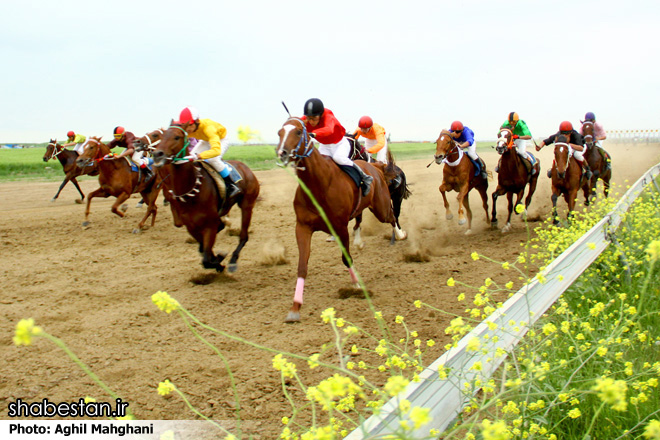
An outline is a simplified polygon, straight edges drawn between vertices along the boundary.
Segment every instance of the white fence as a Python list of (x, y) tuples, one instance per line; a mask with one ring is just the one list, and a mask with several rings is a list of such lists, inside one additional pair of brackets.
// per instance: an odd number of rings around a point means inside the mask
[(607, 141), (630, 143), (645, 143), (660, 142), (660, 131), (657, 129), (653, 130), (617, 130), (607, 131)]
[[(465, 392), (464, 385), (478, 379), (486, 381), (505, 359), (506, 355), (496, 356), (497, 347), (509, 352), (528, 331), (530, 326), (544, 314), (568, 287), (590, 266), (607, 247), (624, 214), (643, 189), (652, 182), (656, 190), (660, 191), (655, 179), (660, 173), (660, 163), (646, 172), (626, 193), (611, 212), (552, 262), (541, 274), (547, 281), (542, 284), (537, 279), (521, 289), (500, 308), (459, 341), (456, 347), (449, 350), (420, 373), (420, 381), (409, 385), (406, 390), (386, 403), (377, 416), (372, 416), (345, 438), (351, 440), (376, 438), (393, 432), (399, 427), (400, 417), (397, 410), (400, 399), (410, 400), (411, 407), (420, 406), (431, 410), (432, 422), (416, 431), (415, 438), (428, 437), (429, 430), (433, 428), (443, 432), (471, 399), (472, 392)], [(468, 343), (476, 338), (484, 344), (496, 337), (497, 342), (487, 344), (489, 354), (467, 350)], [(453, 370), (446, 380), (440, 380), (438, 370), (442, 366)], [(478, 361), (482, 363), (482, 371), (477, 371), (469, 369)], [(497, 330), (490, 330), (487, 321), (497, 324)], [(518, 325), (522, 321), (529, 324), (523, 326)], [(517, 325), (510, 325), (509, 321), (515, 321)], [(490, 337), (484, 338), (487, 333)]]

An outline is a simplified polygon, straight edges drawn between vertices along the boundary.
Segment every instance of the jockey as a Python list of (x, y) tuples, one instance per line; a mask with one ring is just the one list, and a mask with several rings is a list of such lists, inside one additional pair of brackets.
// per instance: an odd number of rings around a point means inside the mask
[(147, 180), (151, 175), (150, 169), (148, 167), (148, 159), (143, 156), (143, 152), (135, 150), (134, 143), (136, 139), (132, 132), (127, 132), (123, 126), (117, 126), (113, 131), (113, 135), (114, 139), (108, 143), (108, 147), (112, 149), (116, 147), (120, 147), (126, 149), (119, 154), (119, 155), (113, 158), (117, 159), (131, 155), (132, 162), (142, 170)]
[(449, 130), (452, 136), (461, 148), (463, 148), (471, 160), (478, 163), (481, 169), (480, 172), (482, 179), (488, 179), (485, 162), (476, 154), (476, 144), (473, 131), (468, 127), (463, 125), (460, 121), (453, 121)]
[(315, 139), (319, 144), (318, 150), (322, 155), (329, 156), (339, 165), (350, 166), (357, 170), (361, 177), (362, 181), (361, 187), (363, 196), (367, 196), (370, 191), (373, 177), (367, 174), (348, 157), (350, 153), (350, 144), (344, 136), (346, 131), (333, 114), (331, 110), (325, 109), (321, 99), (313, 98), (306, 101), (304, 108), (304, 115), (302, 118), (311, 137)]
[(371, 117), (367, 116), (362, 116), (359, 121), (358, 126), (354, 132), (353, 135), (356, 140), (362, 135), (365, 139), (365, 148), (369, 154), (376, 154), (376, 161), (384, 163), (387, 163), (387, 158), (388, 144), (385, 129), (378, 124), (374, 123)]
[(608, 152), (603, 149), (601, 140), (602, 141), (606, 140), (607, 137), (606, 132), (602, 124), (598, 122), (596, 122), (596, 118), (594, 112), (587, 112), (585, 115), (585, 120), (579, 130), (580, 134), (584, 136), (584, 122), (592, 122), (594, 126), (594, 142), (598, 152), (599, 152), (606, 164), (606, 170), (611, 169), (611, 158)]
[[(562, 134), (567, 136), (569, 145), (573, 150), (573, 156), (581, 167), (587, 179), (591, 179), (592, 173), (588, 164), (584, 159), (583, 154), (584, 148), (582, 136), (575, 130), (573, 128), (572, 124), (568, 121), (562, 121), (559, 127), (559, 131), (541, 142), (542, 143), (535, 148), (539, 152), (544, 146), (549, 145), (555, 142), (558, 135)], [(551, 168), (548, 172), (548, 177), (551, 177)]]
[(513, 137), (517, 152), (521, 157), (530, 163), (530, 171), (532, 175), (536, 173), (534, 166), (536, 162), (533, 157), (526, 151), (527, 145), (527, 140), (532, 138), (531, 133), (525, 121), (521, 120), (516, 112), (511, 112), (508, 117), (508, 120), (502, 124), (501, 128), (506, 128), (512, 131)]
[(86, 137), (77, 133), (76, 135), (74, 131), (69, 131), (67, 134), (67, 139), (68, 137), (67, 143), (63, 144), (62, 147), (74, 146), (73, 151), (77, 152), (79, 155), (82, 154), (84, 148), (83, 146), (86, 141)]
[(233, 180), (230, 173), (231, 169), (222, 159), (229, 146), (226, 140), (227, 129), (221, 124), (210, 119), (200, 119), (198, 112), (194, 107), (185, 107), (180, 114), (178, 124), (191, 124), (186, 127), (187, 134), (199, 141), (192, 149), (189, 156), (193, 160), (203, 160), (213, 167), (218, 172), (225, 182), (227, 193), (227, 198), (233, 197), (242, 191)]

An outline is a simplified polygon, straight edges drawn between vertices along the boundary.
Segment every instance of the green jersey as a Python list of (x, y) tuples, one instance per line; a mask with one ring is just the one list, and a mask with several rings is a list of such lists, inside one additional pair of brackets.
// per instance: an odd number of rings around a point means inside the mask
[[(516, 125), (512, 132), (514, 135), (523, 136), (531, 136), (531, 133), (527, 125), (523, 120), (519, 120)], [(502, 127), (507, 128), (511, 128), (509, 121), (506, 121), (502, 126)]]

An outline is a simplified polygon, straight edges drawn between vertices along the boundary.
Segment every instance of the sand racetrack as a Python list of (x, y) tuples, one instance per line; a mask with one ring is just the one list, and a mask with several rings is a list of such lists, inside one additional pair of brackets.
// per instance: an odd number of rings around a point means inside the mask
[[(126, 400), (139, 419), (189, 419), (195, 417), (178, 397), (163, 398), (156, 393), (157, 384), (166, 378), (175, 383), (205, 415), (221, 421), (233, 419), (233, 401), (226, 370), (216, 355), (194, 338), (177, 316), (164, 314), (149, 299), (157, 290), (166, 290), (204, 322), (263, 345), (309, 355), (334, 337), (318, 316), (325, 308), (336, 307), (337, 315), (375, 332), (377, 328), (363, 297), (340, 298), (338, 291), (351, 285), (336, 245), (325, 241), (325, 234), (314, 234), (301, 324), (288, 325), (283, 322), (294, 295), (297, 259), (292, 202), (296, 183), (281, 169), (256, 173), (262, 185), (261, 200), (255, 208), (250, 240), (242, 252), (238, 273), (210, 276), (184, 228), (174, 228), (170, 211), (160, 203), (156, 226), (137, 235), (131, 233), (144, 211), (134, 207), (138, 199), (130, 198), (127, 218), (122, 220), (108, 211), (114, 199), (93, 199), (90, 229), (81, 229), (85, 205), (74, 204), (75, 188), (67, 186), (56, 203), (49, 202), (60, 182), (0, 182), (0, 251), (2, 256), (0, 298), (0, 418), (7, 419), (7, 404), (19, 398), (28, 401), (71, 401), (87, 396), (110, 400), (59, 348), (41, 338), (28, 347), (15, 347), (12, 342), (15, 325), (22, 318), (31, 317), (49, 333), (62, 339), (106, 384)], [(514, 276), (497, 266), (469, 258), (473, 250), (503, 261), (513, 261), (528, 234), (519, 217), (513, 219), (514, 230), (506, 235), (487, 228), (477, 193), (470, 194), (474, 216), (472, 236), (463, 235), (464, 227), (445, 219), (440, 195), (441, 167), (425, 167), (432, 158), (431, 150), (428, 159), (398, 162), (406, 173), (414, 195), (404, 203), (401, 223), (410, 238), (391, 247), (385, 238), (391, 230), (366, 213), (363, 235), (367, 243), (363, 251), (352, 249), (357, 268), (372, 293), (375, 306), (392, 324), (396, 315), (404, 315), (410, 329), (418, 330), (422, 339), (434, 338), (438, 343), (425, 358), (429, 363), (439, 355), (448, 339), (443, 333), (450, 317), (412, 306), (416, 298), (452, 313), (464, 314), (466, 304), (455, 301), (460, 289), (446, 286), (448, 277), (479, 287), (487, 276), (504, 283)], [(272, 369), (272, 354), (218, 337), (211, 338), (228, 359), (238, 383), (246, 430), (264, 438), (274, 438), (281, 429), (279, 419), (290, 411), (281, 391), (279, 373)], [(606, 144), (614, 163), (614, 182), (633, 181), (659, 158), (659, 144)], [(542, 173), (530, 211), (530, 219), (546, 218), (550, 210), (550, 180), (544, 175), (551, 163), (552, 148), (541, 151)], [(237, 245), (237, 236), (221, 233), (214, 249), (230, 251)], [(298, 365), (311, 385), (330, 374)], [(403, 255), (420, 252), (429, 262), (406, 262)], [(506, 200), (499, 198), (500, 227), (504, 225)], [(95, 179), (81, 183), (86, 194), (98, 187)], [(484, 154), (489, 170), (497, 164), (497, 154)], [(268, 262), (286, 257), (287, 264), (273, 265)], [(234, 209), (231, 218), (237, 225), (240, 211)], [(454, 192), (449, 199), (455, 214), (456, 204)], [(489, 195), (497, 183), (490, 181)]]

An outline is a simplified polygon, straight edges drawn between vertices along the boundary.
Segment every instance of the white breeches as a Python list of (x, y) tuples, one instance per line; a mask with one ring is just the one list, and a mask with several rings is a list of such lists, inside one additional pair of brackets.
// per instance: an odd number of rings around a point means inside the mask
[(83, 153), (84, 149), (84, 147), (85, 143), (79, 143), (75, 145), (74, 144), (73, 151), (79, 152), (78, 153), (79, 155)]
[[(386, 139), (385, 144), (376, 154), (376, 161), (384, 163), (387, 163), (387, 158), (388, 144)], [(367, 151), (378, 143), (376, 139), (369, 139), (365, 138), (365, 148)]]
[(323, 155), (332, 157), (335, 162), (340, 165), (352, 166), (353, 163), (348, 156), (349, 156), (351, 148), (349, 143), (346, 138), (342, 138), (340, 142), (333, 144), (323, 144), (319, 143), (319, 152)]
[(142, 165), (147, 166), (148, 164), (148, 158), (144, 157), (143, 152), (139, 151), (135, 151), (131, 157), (131, 159), (136, 166), (141, 167)]
[(467, 154), (473, 161), (477, 161), (478, 160), (478, 156), (476, 152), (476, 142), (473, 143), (473, 144), (468, 147), (463, 149)]
[(573, 153), (573, 157), (580, 162), (584, 161), (584, 157), (583, 155), (584, 151), (578, 151), (574, 149), (572, 149)]
[[(207, 159), (204, 159), (204, 161), (210, 164), (216, 171), (221, 172), (228, 166), (223, 162), (222, 157), (228, 149), (228, 144), (223, 137), (221, 140), (221, 154), (222, 155)], [(193, 148), (191, 152), (199, 155), (201, 152), (210, 150), (211, 148), (210, 143), (206, 141), (200, 140)]]

